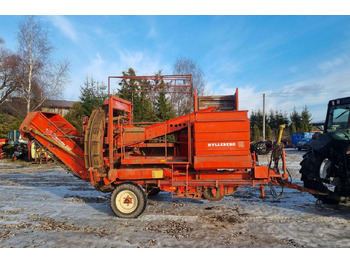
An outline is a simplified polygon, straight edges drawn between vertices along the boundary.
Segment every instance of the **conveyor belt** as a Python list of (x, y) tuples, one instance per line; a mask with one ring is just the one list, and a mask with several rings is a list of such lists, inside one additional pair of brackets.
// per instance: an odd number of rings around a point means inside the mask
[(98, 108), (93, 111), (89, 119), (87, 127), (85, 134), (84, 145), (84, 151), (85, 165), (87, 169), (91, 167), (96, 168), (100, 174), (104, 174), (106, 172), (104, 167), (103, 156), (103, 143), (105, 128), (105, 112), (102, 108)]

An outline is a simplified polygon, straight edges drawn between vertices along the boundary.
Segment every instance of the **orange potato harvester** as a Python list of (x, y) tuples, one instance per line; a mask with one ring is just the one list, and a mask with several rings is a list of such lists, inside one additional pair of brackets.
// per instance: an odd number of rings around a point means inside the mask
[[(30, 112), (20, 127), (22, 136), (40, 143), (55, 159), (64, 164), (68, 171), (85, 181), (90, 182), (98, 191), (111, 192), (111, 208), (117, 216), (125, 218), (136, 218), (145, 210), (148, 196), (163, 191), (171, 192), (172, 197), (205, 199), (216, 201), (235, 192), (240, 186), (259, 186), (264, 197), (264, 186), (269, 184), (282, 185), (302, 190), (304, 189), (289, 182), (286, 169), (284, 149), (278, 145), (272, 153), (275, 165), (263, 166), (257, 164), (257, 153), (250, 150), (250, 123), (247, 110), (239, 110), (238, 88), (233, 96), (199, 97), (193, 91), (191, 75), (168, 75), (164, 76), (112, 76), (108, 78), (108, 100), (100, 107), (94, 110), (89, 118), (85, 117), (83, 123), (83, 132), (81, 133), (59, 114), (40, 112)], [(191, 109), (188, 114), (159, 123), (151, 123), (145, 122), (137, 123), (133, 121), (133, 101), (127, 101), (109, 93), (112, 80), (119, 80), (126, 84), (131, 83), (130, 88), (137, 83), (139, 89), (133, 92), (142, 92), (157, 93), (164, 92), (181, 94), (186, 97)]]

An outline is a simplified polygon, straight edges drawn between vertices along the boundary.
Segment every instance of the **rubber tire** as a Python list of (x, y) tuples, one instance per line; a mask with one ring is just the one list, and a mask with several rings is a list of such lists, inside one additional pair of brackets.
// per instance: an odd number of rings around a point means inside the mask
[[(117, 217), (124, 218), (130, 218), (128, 219), (136, 218), (141, 215), (144, 211), (147, 205), (147, 197), (144, 190), (138, 185), (136, 184), (128, 183), (124, 183), (119, 185), (114, 189), (114, 190), (111, 195), (111, 208), (114, 213)], [(117, 208), (116, 199), (119, 193), (126, 190), (128, 190), (135, 194), (136, 195), (138, 204), (136, 208), (133, 212), (129, 213), (125, 213), (120, 210)]]
[(300, 164), (301, 166), (300, 172), (302, 176), (301, 175), (301, 179), (304, 183), (304, 187), (315, 190), (325, 193), (329, 193), (329, 195), (319, 195), (313, 194), (314, 197), (320, 200), (324, 203), (329, 204), (338, 204), (340, 199), (335, 196), (331, 196), (333, 192), (328, 189), (323, 183), (313, 179), (320, 177), (320, 166), (324, 159), (322, 156), (312, 151), (308, 151), (303, 157), (303, 159)]
[(213, 195), (211, 191), (211, 188), (205, 188), (203, 192), (203, 194), (204, 198), (210, 201), (218, 201), (224, 198), (224, 195), (221, 195), (220, 190), (219, 188), (216, 188), (216, 196)]

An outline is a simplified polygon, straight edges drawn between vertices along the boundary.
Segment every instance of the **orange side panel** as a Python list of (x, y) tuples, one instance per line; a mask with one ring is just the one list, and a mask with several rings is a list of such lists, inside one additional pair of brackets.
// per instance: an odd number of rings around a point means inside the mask
[(142, 179), (160, 179), (164, 178), (164, 173), (163, 169), (155, 168), (149, 169), (151, 168), (126, 168), (128, 169), (123, 169), (113, 170), (110, 175), (113, 180), (119, 179), (120, 180), (130, 180), (137, 179), (135, 180)]
[(240, 131), (242, 132), (236, 131), (234, 133), (225, 131), (223, 132), (196, 132), (196, 137), (197, 141), (206, 141), (209, 136), (211, 140), (213, 139), (219, 141), (228, 141), (233, 139), (236, 140), (248, 140), (250, 139), (249, 135), (250, 134), (245, 131)]
[(252, 160), (250, 156), (251, 155), (242, 155), (244, 156), (236, 155), (230, 155), (228, 156), (195, 156), (194, 159), (194, 168), (198, 170), (224, 169), (249, 168), (253, 167), (252, 166)]
[(269, 169), (268, 166), (256, 166), (254, 169), (254, 177), (258, 179), (263, 179), (268, 178), (269, 173)]
[(206, 112), (202, 112), (198, 111), (196, 114), (196, 121), (223, 121), (221, 120), (227, 121), (232, 120), (237, 121), (242, 120), (246, 120), (248, 119), (247, 116), (248, 111), (247, 110), (244, 110), (240, 111), (226, 111)]
[[(197, 125), (195, 127), (195, 132), (203, 132), (208, 133), (210, 132), (215, 133), (219, 133), (221, 132), (226, 133), (231, 132), (229, 133), (236, 132), (249, 132), (250, 127), (249, 126), (249, 120), (243, 121), (234, 121), (230, 120), (226, 121), (222, 121), (208, 120), (209, 121), (196, 122)], [(201, 123), (200, 125), (197, 123)]]
[(252, 162), (250, 150), (250, 123), (247, 115), (247, 111), (227, 111), (225, 112), (197, 112), (194, 127), (194, 145), (195, 149), (194, 164), (194, 168), (199, 170), (229, 168), (252, 168)]

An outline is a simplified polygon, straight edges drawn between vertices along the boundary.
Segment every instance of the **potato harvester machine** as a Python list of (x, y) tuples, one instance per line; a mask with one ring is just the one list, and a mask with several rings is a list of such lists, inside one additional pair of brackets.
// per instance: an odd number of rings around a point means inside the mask
[[(204, 199), (215, 201), (233, 193), (242, 186), (260, 187), (263, 198), (265, 185), (280, 185), (314, 193), (318, 192), (303, 188), (289, 182), (286, 168), (284, 148), (278, 144), (271, 153), (270, 165), (259, 165), (257, 159), (258, 153), (250, 148), (250, 123), (247, 110), (239, 110), (238, 91), (232, 96), (231, 104), (227, 106), (220, 105), (220, 100), (212, 97), (198, 97), (192, 86), (192, 75), (166, 75), (162, 76), (109, 76), (108, 81), (108, 98), (101, 107), (94, 110), (89, 118), (85, 117), (83, 123), (83, 132), (81, 133), (59, 114), (43, 112), (30, 112), (23, 122), (20, 128), (22, 136), (30, 140), (35, 140), (70, 172), (84, 181), (89, 182), (98, 190), (104, 192), (111, 192), (111, 208), (118, 217), (127, 218), (137, 218), (147, 206), (147, 196), (163, 191), (170, 192), (172, 197)], [(135, 92), (147, 92), (154, 95), (164, 92), (186, 97), (191, 109), (188, 114), (159, 123), (133, 122), (133, 103), (110, 94), (111, 80), (121, 81)], [(282, 133), (281, 128), (279, 141)]]

